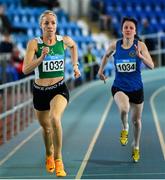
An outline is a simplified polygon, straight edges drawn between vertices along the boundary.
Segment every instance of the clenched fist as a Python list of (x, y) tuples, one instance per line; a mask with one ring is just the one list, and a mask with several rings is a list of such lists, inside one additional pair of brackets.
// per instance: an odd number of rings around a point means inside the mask
[(74, 76), (75, 78), (79, 78), (81, 75), (80, 70), (79, 72), (78, 66), (74, 66), (73, 70), (74, 72)]
[(49, 47), (44, 47), (42, 50), (41, 56), (45, 57), (49, 52)]

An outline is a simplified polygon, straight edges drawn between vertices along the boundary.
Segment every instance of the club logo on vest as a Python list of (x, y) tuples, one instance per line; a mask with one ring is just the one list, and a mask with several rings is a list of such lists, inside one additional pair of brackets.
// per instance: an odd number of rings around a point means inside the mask
[(54, 55), (54, 52), (52, 48), (50, 50), (50, 54), (49, 52), (50, 55)]
[(136, 52), (137, 51), (133, 50), (129, 52), (129, 56), (131, 57), (135, 57), (136, 56)]

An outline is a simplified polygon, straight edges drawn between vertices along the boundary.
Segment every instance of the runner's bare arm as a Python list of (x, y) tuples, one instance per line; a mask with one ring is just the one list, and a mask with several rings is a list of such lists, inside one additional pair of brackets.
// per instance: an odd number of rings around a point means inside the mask
[(102, 73), (106, 64), (107, 64), (107, 62), (110, 56), (112, 56), (112, 55), (114, 52), (116, 48), (116, 42), (112, 42), (108, 48), (101, 61), (101, 66), (100, 64), (99, 72)]
[(32, 72), (36, 67), (40, 65), (46, 55), (49, 51), (48, 47), (43, 48), (42, 53), (40, 57), (36, 59), (34, 58), (36, 50), (37, 50), (37, 42), (34, 38), (33, 40), (31, 40), (28, 42), (26, 51), (23, 64), (23, 68), (22, 70), (24, 74), (28, 74)]
[(137, 51), (137, 55), (138, 55), (141, 60), (142, 58), (143, 63), (151, 69), (155, 68), (154, 67), (154, 64), (152, 59), (149, 53), (147, 46), (146, 47), (145, 43), (139, 41), (138, 44), (138, 46), (135, 45), (136, 51)]
[(71, 57), (73, 66), (78, 65), (78, 53), (77, 46), (74, 40), (72, 39), (68, 36), (64, 36), (63, 38), (65, 47), (69, 47), (71, 52)]
[(73, 67), (74, 73), (75, 78), (77, 78), (81, 75), (79, 70), (78, 67), (79, 63), (78, 62), (78, 53), (77, 46), (74, 40), (68, 36), (64, 36), (63, 39), (65, 47), (69, 47), (70, 48), (71, 56), (72, 63)]

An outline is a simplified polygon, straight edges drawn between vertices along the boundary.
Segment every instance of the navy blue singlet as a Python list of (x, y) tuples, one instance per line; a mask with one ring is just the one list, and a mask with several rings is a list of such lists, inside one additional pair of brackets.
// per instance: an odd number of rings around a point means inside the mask
[(115, 69), (116, 73), (114, 81), (113, 86), (116, 87), (120, 88), (121, 90), (129, 92), (136, 91), (143, 88), (143, 85), (141, 75), (141, 65), (142, 61), (136, 54), (136, 50), (134, 46), (136, 43), (136, 45), (138, 44), (138, 40), (134, 40), (134, 42), (132, 46), (128, 49), (124, 49), (121, 45), (122, 45), (122, 40), (118, 40), (116, 46), (116, 51), (113, 56), (114, 56), (114, 61)]

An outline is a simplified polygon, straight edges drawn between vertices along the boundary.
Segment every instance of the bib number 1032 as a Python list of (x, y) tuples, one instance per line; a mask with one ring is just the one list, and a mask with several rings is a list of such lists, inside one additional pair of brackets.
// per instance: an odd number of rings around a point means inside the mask
[(43, 62), (43, 72), (47, 72), (58, 71), (64, 70), (64, 61), (63, 60), (59, 60), (57, 61), (47, 61)]
[(120, 63), (116, 64), (116, 65), (118, 72), (132, 72), (136, 70), (136, 63), (134, 62), (132, 63)]

